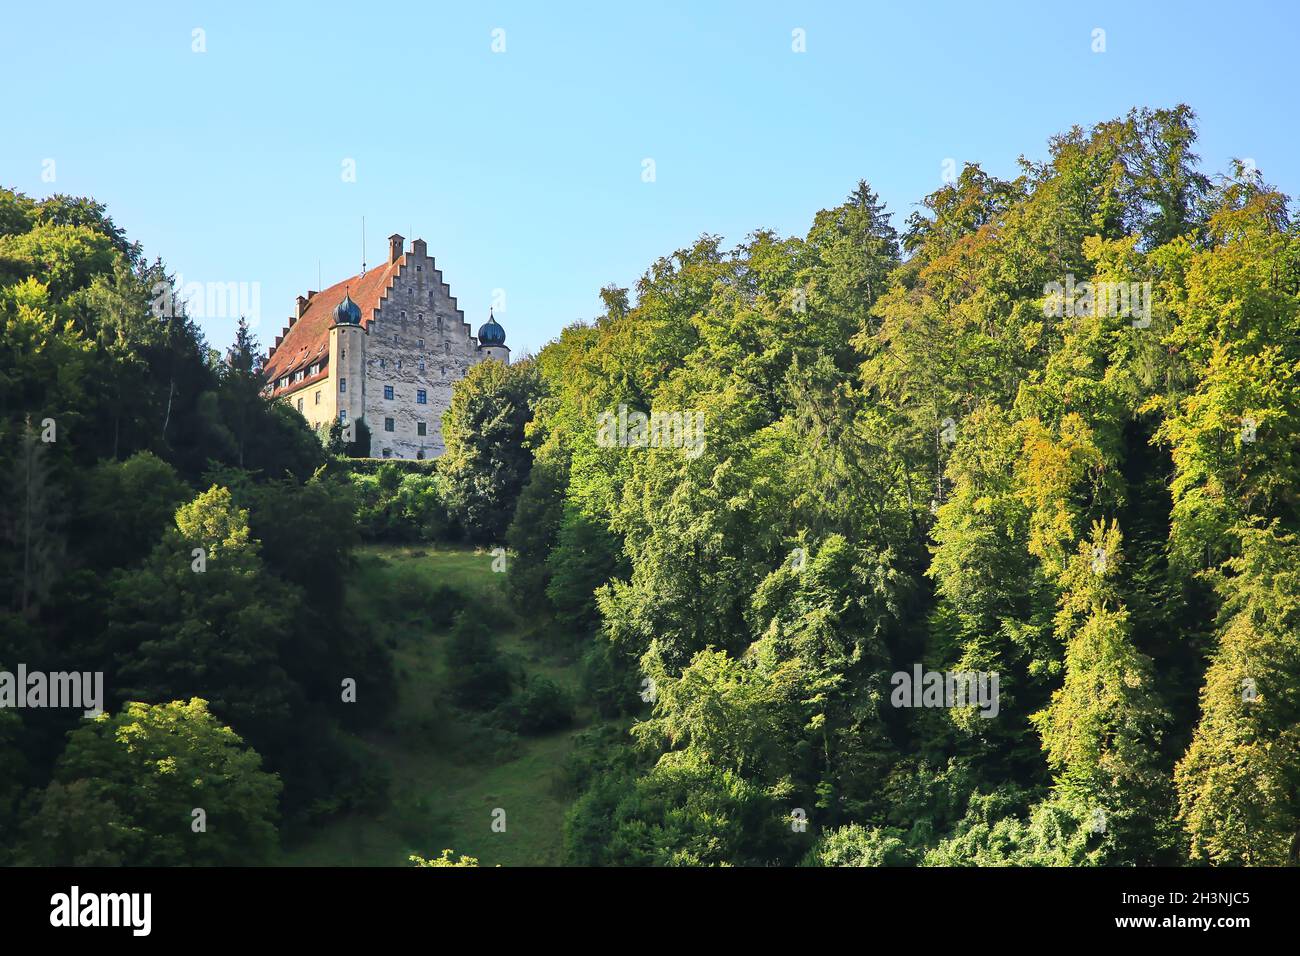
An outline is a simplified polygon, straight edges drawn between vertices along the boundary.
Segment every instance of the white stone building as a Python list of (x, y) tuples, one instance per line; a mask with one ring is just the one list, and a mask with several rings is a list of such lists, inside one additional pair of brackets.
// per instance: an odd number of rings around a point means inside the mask
[(264, 369), (268, 393), (292, 404), (317, 430), (326, 431), (336, 419), (345, 425), (363, 419), (370, 432), (372, 457), (429, 458), (442, 454), (441, 418), (450, 403), (452, 384), (465, 375), (469, 366), (488, 359), (510, 362), (504, 331), (491, 315), (475, 337), (422, 239), (415, 240), (406, 252), (402, 235), (390, 236), (388, 261), (319, 292), (311, 291), (297, 299), (296, 313), (269, 350)]

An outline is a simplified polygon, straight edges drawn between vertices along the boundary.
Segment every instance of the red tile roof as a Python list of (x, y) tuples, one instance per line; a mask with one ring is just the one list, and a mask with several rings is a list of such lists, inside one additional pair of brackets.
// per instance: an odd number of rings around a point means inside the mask
[[(318, 362), (328, 363), (329, 342), (328, 331), (334, 323), (334, 311), (346, 294), (360, 307), (363, 327), (368, 328), (393, 279), (406, 261), (404, 255), (395, 262), (386, 263), (344, 280), (311, 296), (306, 312), (284, 331), (282, 341), (271, 349), (262, 374), (271, 386), (279, 379)], [(295, 390), (319, 379), (310, 377), (302, 382), (289, 384), (285, 389), (274, 389), (281, 394)]]

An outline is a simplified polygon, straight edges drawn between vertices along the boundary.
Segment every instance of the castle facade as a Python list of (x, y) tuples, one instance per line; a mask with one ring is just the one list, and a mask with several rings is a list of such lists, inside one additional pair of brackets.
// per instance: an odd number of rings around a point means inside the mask
[(491, 315), (475, 337), (422, 239), (416, 239), (406, 251), (402, 235), (390, 236), (388, 261), (322, 290), (298, 297), (296, 312), (270, 349), (264, 367), (267, 393), (297, 409), (317, 431), (326, 434), (336, 420), (345, 426), (363, 420), (369, 431), (372, 457), (433, 458), (444, 452), (440, 419), (450, 403), (452, 386), (474, 364), (490, 359), (509, 363), (504, 330)]

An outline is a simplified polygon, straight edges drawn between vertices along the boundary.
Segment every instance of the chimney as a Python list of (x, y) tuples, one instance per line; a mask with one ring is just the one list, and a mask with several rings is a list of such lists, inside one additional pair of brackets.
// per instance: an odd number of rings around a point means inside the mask
[(404, 237), (399, 234), (394, 234), (389, 237), (390, 251), (390, 263), (394, 263), (402, 256), (404, 249)]
[(307, 309), (309, 304), (309, 298), (301, 295), (297, 297), (297, 313), (296, 318), (301, 318)]

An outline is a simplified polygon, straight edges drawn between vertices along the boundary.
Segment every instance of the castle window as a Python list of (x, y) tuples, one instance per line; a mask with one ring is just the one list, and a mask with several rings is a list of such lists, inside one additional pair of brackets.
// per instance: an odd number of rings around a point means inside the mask
[(426, 390), (422, 389), (417, 389), (417, 404), (427, 404), (427, 395)]
[(418, 363), (418, 368), (420, 372), (424, 372), (426, 364), (422, 358)]
[(444, 343), (445, 354), (450, 354), (450, 343)]
[(301, 414), (304, 410), (304, 400), (300, 397), (297, 402), (297, 409)]
[(422, 327), (424, 320), (424, 316), (423, 312), (419, 312), (421, 313), (417, 313), (417, 319)]
[(398, 344), (398, 335), (394, 333), (393, 338), (393, 344), (396, 345)]
[(346, 378), (340, 378), (340, 393), (346, 393), (347, 387), (347, 382)]
[(424, 449), (422, 448), (417, 451), (417, 460), (423, 460), (425, 456)]
[(379, 366), (381, 369), (385, 367), (385, 361), (382, 357), (378, 360)]
[(340, 423), (346, 425), (347, 421), (347, 410), (339, 410), (339, 419)]
[(405, 322), (406, 318), (406, 312), (407, 311), (403, 310), (400, 313), (400, 317), (403, 322)]
[(321, 401), (321, 390), (315, 391), (314, 404), (319, 405)]
[(421, 337), (418, 340), (418, 347), (423, 350), (425, 346), (425, 339)]
[(384, 388), (384, 398), (387, 400), (393, 400), (395, 396), (394, 393), (394, 387), (390, 385), (386, 385)]
[(390, 417), (384, 418), (384, 430), (387, 432), (395, 432), (395, 420)]
[(426, 423), (422, 421), (417, 423), (417, 436), (426, 436)]
[(384, 458), (390, 458), (392, 455), (391, 449), (385, 448), (382, 453)]

